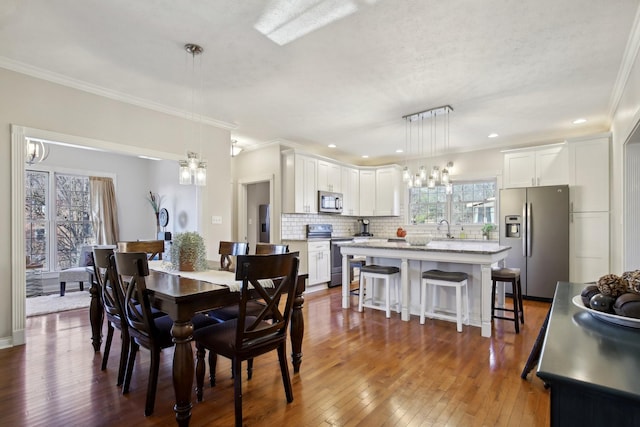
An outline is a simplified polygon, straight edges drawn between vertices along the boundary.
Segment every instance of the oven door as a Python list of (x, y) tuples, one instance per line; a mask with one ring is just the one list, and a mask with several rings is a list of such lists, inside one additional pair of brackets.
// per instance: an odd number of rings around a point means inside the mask
[[(328, 285), (330, 287), (340, 286), (342, 283), (342, 256), (340, 250), (339, 243), (342, 243), (352, 241), (352, 238), (337, 238), (335, 239), (331, 239), (331, 279)], [(350, 275), (350, 280), (353, 280), (353, 271), (351, 268)]]

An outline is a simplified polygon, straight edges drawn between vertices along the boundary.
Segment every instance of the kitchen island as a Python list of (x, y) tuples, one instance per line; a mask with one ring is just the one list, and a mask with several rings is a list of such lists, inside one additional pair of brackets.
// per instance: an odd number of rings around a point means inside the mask
[[(390, 242), (370, 241), (346, 243), (340, 245), (343, 265), (342, 294), (342, 308), (350, 308), (349, 258), (353, 256), (365, 256), (368, 264), (394, 265), (400, 267), (401, 279), (401, 319), (408, 322), (411, 314), (419, 314), (421, 272), (431, 269), (439, 269), (445, 271), (460, 271), (468, 274), (470, 321), (471, 326), (480, 326), (482, 336), (491, 337), (491, 266), (507, 257), (510, 246), (501, 246), (496, 241), (434, 240), (423, 246), (412, 246), (405, 242)], [(449, 305), (453, 307), (453, 302), (449, 299)], [(440, 300), (447, 304), (447, 298)]]

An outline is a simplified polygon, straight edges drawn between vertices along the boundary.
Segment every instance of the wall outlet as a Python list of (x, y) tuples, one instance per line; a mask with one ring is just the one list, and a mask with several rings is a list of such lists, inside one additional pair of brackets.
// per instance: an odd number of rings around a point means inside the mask
[(211, 223), (214, 224), (222, 224), (222, 217), (220, 216), (215, 216), (215, 215), (211, 217)]

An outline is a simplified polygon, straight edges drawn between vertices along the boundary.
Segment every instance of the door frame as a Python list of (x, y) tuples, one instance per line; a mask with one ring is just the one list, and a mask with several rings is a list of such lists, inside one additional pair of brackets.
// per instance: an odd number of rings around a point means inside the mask
[(278, 243), (274, 240), (274, 236), (278, 236), (278, 242), (280, 236), (280, 210), (275, 202), (275, 178), (274, 174), (266, 174), (252, 177), (239, 179), (237, 189), (238, 198), (237, 205), (237, 232), (236, 239), (245, 241), (248, 236), (248, 217), (247, 208), (248, 202), (247, 200), (248, 186), (254, 184), (268, 182), (269, 186), (269, 203), (272, 207), (271, 216), (271, 230), (270, 237), (271, 243)]

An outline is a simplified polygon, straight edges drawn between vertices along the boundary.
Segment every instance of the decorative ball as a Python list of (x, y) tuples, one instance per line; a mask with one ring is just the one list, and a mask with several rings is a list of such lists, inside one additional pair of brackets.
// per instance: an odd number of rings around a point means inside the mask
[(586, 307), (590, 308), (590, 301), (593, 296), (600, 293), (600, 292), (596, 285), (587, 285), (581, 292), (581, 298), (583, 303)]
[(627, 271), (622, 274), (621, 279), (625, 282), (627, 287), (627, 291), (633, 293), (640, 294), (640, 270), (636, 270), (632, 271)]
[(603, 312), (613, 313), (614, 312), (613, 308), (616, 298), (609, 295), (600, 294), (596, 294), (591, 298), (590, 303), (590, 307), (595, 310)]
[(597, 286), (601, 294), (610, 296), (614, 297), (614, 298), (627, 292), (627, 286), (626, 281), (624, 281), (618, 276), (614, 274), (608, 274), (601, 277), (598, 281)]

